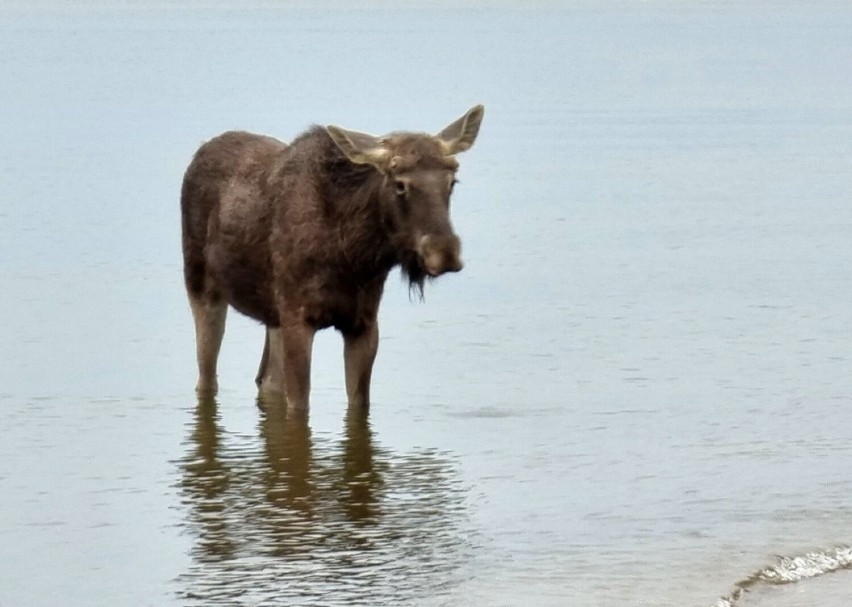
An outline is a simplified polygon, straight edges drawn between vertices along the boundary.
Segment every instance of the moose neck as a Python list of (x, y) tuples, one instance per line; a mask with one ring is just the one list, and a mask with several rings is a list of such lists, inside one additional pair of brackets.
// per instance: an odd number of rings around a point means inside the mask
[(382, 186), (383, 176), (377, 174), (369, 189), (370, 195), (363, 198), (364, 206), (354, 205), (341, 216), (338, 226), (341, 258), (349, 270), (349, 274), (356, 282), (360, 288), (379, 279), (382, 285), (388, 273), (396, 266), (400, 266), (404, 278), (409, 284), (411, 292), (422, 299), (423, 295), (423, 288), (427, 275), (419, 257), (394, 230), (391, 221), (383, 214), (379, 191)]
[(348, 275), (360, 285), (379, 278), (383, 279), (394, 266), (401, 265), (404, 274), (415, 291), (421, 292), (425, 274), (417, 257), (397, 233), (390, 218), (384, 213), (381, 197), (385, 176), (373, 166), (353, 163), (344, 155), (323, 130), (319, 129), (313, 131), (322, 148), (321, 183), (326, 215), (335, 227), (339, 254)]
[(369, 281), (376, 277), (386, 275), (398, 260), (397, 248), (391, 227), (382, 212), (380, 194), (384, 178), (375, 168), (349, 164), (349, 167), (338, 167), (338, 171), (329, 179), (325, 195), (327, 212), (336, 232), (339, 254), (348, 274), (358, 281)]

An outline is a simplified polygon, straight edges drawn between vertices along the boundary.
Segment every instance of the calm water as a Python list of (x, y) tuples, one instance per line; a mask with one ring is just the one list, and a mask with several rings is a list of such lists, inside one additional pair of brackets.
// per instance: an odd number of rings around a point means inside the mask
[[(852, 594), (852, 440), (852, 273), (852, 78), (852, 11), (843, 4), (659, 3), (538, 5), (526, 11), (507, 5), (359, 10), (346, 3), (279, 10), (260, 2), (229, 11), (127, 2), (112, 8), (48, 3), (0, 8), (0, 314), (0, 605), (399, 605), (764, 606), (847, 605)], [(182, 286), (177, 205), (181, 173), (199, 142), (235, 127), (290, 138), (314, 121), (379, 133), (402, 128), (436, 131), (478, 101), (488, 107), (480, 139), (462, 161), (453, 217), (465, 244), (466, 271), (431, 284), (424, 304), (410, 302), (404, 284), (392, 277), (382, 311), (382, 336), (370, 419), (346, 413), (339, 337), (321, 333), (315, 349), (311, 419), (257, 408), (253, 380), (262, 345), (262, 329), (232, 314), (224, 342), (218, 400), (196, 402), (193, 332)]]

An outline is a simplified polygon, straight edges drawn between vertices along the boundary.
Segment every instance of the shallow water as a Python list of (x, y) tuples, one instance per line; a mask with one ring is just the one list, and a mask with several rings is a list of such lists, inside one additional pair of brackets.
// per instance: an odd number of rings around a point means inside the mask
[[(726, 596), (740, 605), (846, 605), (852, 592), (848, 570), (810, 576), (780, 586), (757, 578), (781, 556), (829, 555), (852, 542), (850, 327), (852, 323), (852, 211), (848, 191), (852, 138), (852, 92), (847, 63), (852, 51), (852, 11), (840, 4), (812, 6), (649, 3), (639, 8), (619, 3), (417, 9), (296, 8), (282, 11), (262, 2), (227, 11), (129, 3), (113, 9), (56, 4), (0, 9), (0, 101), (3, 144), (0, 148), (0, 274), (3, 278), (0, 394), (0, 605), (271, 605), (275, 604), (546, 605), (713, 605)], [(465, 246), (465, 272), (429, 284), (425, 305), (409, 301), (405, 285), (392, 277), (382, 309), (382, 337), (369, 419), (345, 412), (340, 339), (326, 332), (316, 340), (311, 419), (258, 408), (252, 381), (262, 346), (261, 328), (232, 313), (220, 363), (221, 392), (215, 402), (195, 401), (192, 326), (181, 283), (177, 198), (182, 171), (200, 141), (234, 127), (290, 138), (313, 121), (375, 132), (404, 128), (436, 130), (479, 101), (488, 107), (480, 139), (462, 163), (452, 212)]]

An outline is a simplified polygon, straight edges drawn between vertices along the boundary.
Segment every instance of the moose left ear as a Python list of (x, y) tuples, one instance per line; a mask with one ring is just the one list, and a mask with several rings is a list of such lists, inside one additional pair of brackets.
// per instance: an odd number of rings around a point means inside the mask
[(484, 105), (477, 105), (472, 108), (463, 116), (442, 130), (436, 137), (441, 141), (446, 155), (452, 155), (470, 149), (475, 141), (484, 115)]
[(352, 162), (358, 164), (371, 164), (377, 167), (381, 168), (389, 152), (383, 145), (381, 139), (369, 134), (351, 131), (336, 126), (330, 125), (325, 129), (333, 141)]

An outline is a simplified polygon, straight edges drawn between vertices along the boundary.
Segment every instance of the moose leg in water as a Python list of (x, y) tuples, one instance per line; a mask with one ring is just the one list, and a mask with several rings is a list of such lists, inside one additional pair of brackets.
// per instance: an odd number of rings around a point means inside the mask
[(217, 378), (217, 361), (224, 332), (228, 305), (225, 300), (215, 301), (205, 301), (200, 297), (189, 294), (190, 305), (194, 321), (196, 336), (196, 352), (199, 375), (196, 390), (201, 394), (215, 393), (218, 387)]
[(284, 379), (283, 375), (284, 365), (282, 336), (280, 328), (267, 327), (263, 353), (256, 379), (256, 383), (261, 395), (271, 396), (284, 394)]
[(349, 406), (360, 409), (368, 409), (370, 400), (370, 383), (373, 365), (377, 354), (379, 338), (378, 326), (375, 320), (358, 332), (344, 333), (344, 355), (346, 388)]
[(255, 379), (255, 383), (260, 390), (263, 384), (263, 381), (269, 361), (269, 344), (270, 346), (269, 328), (266, 328), (265, 335), (264, 346), (261, 359)]
[[(288, 318), (282, 315), (282, 325), (279, 332), (280, 336), (283, 372), (283, 392), (290, 407), (301, 410), (307, 409), (309, 401), (311, 360), (311, 354), (315, 331), (313, 327), (301, 320)], [(270, 342), (270, 353), (275, 348)]]

